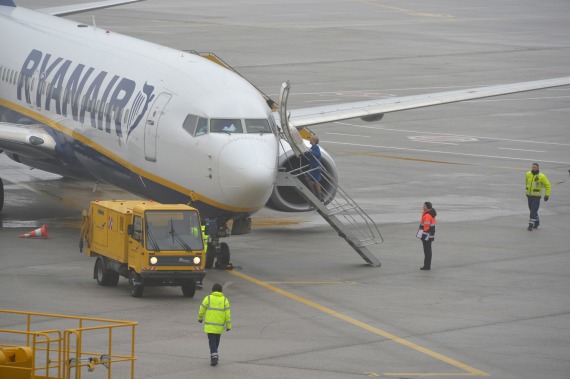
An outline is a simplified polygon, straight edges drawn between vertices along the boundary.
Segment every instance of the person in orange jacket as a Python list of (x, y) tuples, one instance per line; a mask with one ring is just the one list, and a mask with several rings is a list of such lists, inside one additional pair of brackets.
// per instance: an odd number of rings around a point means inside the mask
[(422, 240), (424, 255), (424, 265), (419, 269), (424, 270), (431, 270), (432, 250), (431, 244), (434, 240), (436, 220), (437, 213), (433, 208), (431, 202), (425, 202), (423, 206), (423, 210), (420, 224), (417, 236), (419, 238)]

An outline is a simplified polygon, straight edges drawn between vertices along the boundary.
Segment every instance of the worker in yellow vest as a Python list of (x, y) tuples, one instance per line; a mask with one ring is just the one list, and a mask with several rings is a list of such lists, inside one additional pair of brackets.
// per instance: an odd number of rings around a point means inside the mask
[(204, 322), (204, 331), (208, 336), (210, 350), (211, 366), (217, 366), (219, 358), (218, 349), (221, 336), (224, 330), (229, 331), (232, 329), (230, 305), (229, 301), (222, 292), (222, 285), (217, 283), (212, 286), (212, 293), (204, 298), (200, 307), (198, 317), (198, 322)]
[(192, 235), (197, 239), (201, 238), (203, 239), (204, 251), (207, 251), (208, 241), (208, 236), (206, 233), (206, 229), (205, 225), (201, 225), (201, 234), (200, 236), (199, 228), (196, 226), (192, 227), (191, 232), (192, 230)]
[(204, 251), (207, 251), (208, 243), (208, 235), (206, 233), (206, 229), (205, 225), (203, 225), (201, 226), (203, 241), (204, 247)]
[(527, 171), (525, 180), (526, 184), (526, 194), (528, 201), (528, 205), (530, 212), (528, 231), (532, 231), (533, 229), (537, 229), (540, 223), (538, 212), (543, 190), (544, 188), (544, 202), (548, 201), (551, 193), (551, 186), (546, 176), (542, 173), (540, 173), (538, 163), (532, 163), (531, 171)]

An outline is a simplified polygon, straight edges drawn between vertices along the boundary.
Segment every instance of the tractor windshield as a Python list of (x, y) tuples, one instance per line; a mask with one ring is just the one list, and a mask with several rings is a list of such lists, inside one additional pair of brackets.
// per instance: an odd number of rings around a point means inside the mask
[(203, 242), (198, 214), (196, 211), (186, 210), (182, 211), (168, 210), (154, 210), (145, 212), (146, 249), (154, 251), (173, 250), (180, 250), (191, 251), (203, 249)]

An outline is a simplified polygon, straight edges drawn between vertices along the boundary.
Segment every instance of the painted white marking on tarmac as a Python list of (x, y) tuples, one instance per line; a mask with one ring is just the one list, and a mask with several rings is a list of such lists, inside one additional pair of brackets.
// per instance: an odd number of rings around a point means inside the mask
[[(534, 161), (539, 160), (534, 158), (526, 158), (512, 157), (500, 156), (488, 155), (465, 153), (452, 152), (432, 150), (419, 149), (398, 147), (375, 145), (359, 144), (342, 142), (326, 141), (322, 141), (322, 142), (330, 144), (348, 145), (351, 146), (368, 147), (381, 149), (385, 149), (407, 151), (411, 151), (431, 153), (435, 153), (451, 155), (468, 156), (479, 157), (483, 158), (504, 159), (509, 160), (530, 161)], [(546, 163), (570, 164), (570, 162), (552, 161), (540, 159), (541, 162)]]
[(338, 99), (323, 99), (319, 100), (314, 100), (306, 101), (306, 103), (314, 103), (331, 102), (338, 102)]
[(443, 143), (464, 142), (476, 142), (479, 140), (474, 137), (469, 137), (456, 135), (442, 134), (435, 134), (437, 135), (423, 136), (408, 136), (408, 139), (419, 142), (438, 142)]
[[(502, 141), (528, 143), (541, 144), (563, 146), (570, 146), (570, 143), (566, 143), (546, 142), (540, 141), (522, 140), (501, 138), (487, 137), (477, 136), (461, 135), (449, 134), (449, 135), (461, 137), (468, 137), (480, 139)], [(412, 130), (408, 130), (387, 128), (372, 126), (360, 125), (348, 123), (340, 122), (334, 122), (337, 124), (370, 129), (382, 130), (399, 132), (408, 133), (427, 134), (436, 135), (442, 135), (442, 133), (429, 132)]]
[(370, 138), (370, 136), (364, 135), (347, 134), (339, 133), (330, 132), (326, 132), (326, 134), (338, 135), (345, 136), (357, 137)]
[(444, 142), (428, 141), (423, 141), (419, 140), (421, 141), (414, 141), (416, 142), (427, 143), (438, 144), (455, 145), (459, 145), (455, 143)]
[(522, 151), (529, 152), (540, 152), (544, 153), (547, 151), (530, 150), (524, 149), (508, 148), (499, 148), (497, 149), (506, 150)]

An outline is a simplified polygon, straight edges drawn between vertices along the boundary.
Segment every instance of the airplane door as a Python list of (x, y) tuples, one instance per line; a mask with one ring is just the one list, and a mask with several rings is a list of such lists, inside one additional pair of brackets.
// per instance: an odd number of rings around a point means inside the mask
[(161, 93), (153, 104), (145, 124), (145, 136), (144, 141), (145, 159), (149, 161), (155, 162), (157, 158), (156, 155), (156, 142), (158, 125), (161, 117), (164, 113), (164, 109), (173, 95), (166, 93)]

